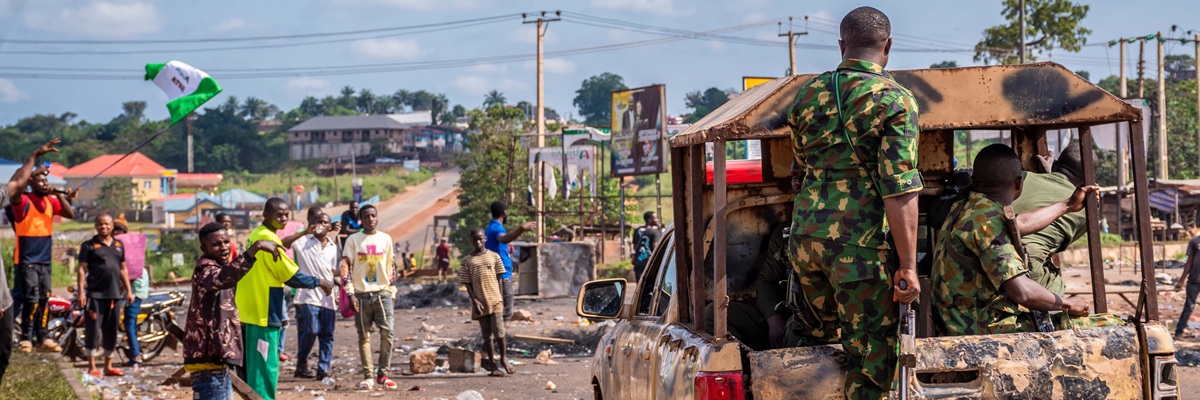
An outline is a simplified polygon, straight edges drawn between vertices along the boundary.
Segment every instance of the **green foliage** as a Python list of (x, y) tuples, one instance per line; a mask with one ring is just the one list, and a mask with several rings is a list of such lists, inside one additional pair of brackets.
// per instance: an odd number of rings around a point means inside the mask
[[(1086, 16), (1091, 6), (1084, 4), (1076, 4), (1069, 0), (1024, 0), (1026, 11), (1025, 16), (1026, 62), (1035, 61), (1038, 55), (1060, 48), (1069, 52), (1078, 52), (1086, 42), (1086, 37), (1093, 32), (1080, 24)], [(975, 47), (974, 60), (978, 62), (1002, 64), (1017, 64), (1021, 37), (1018, 21), (1021, 0), (1003, 0), (1004, 6), (1002, 13), (1007, 22), (984, 30), (983, 37)]]
[[(1167, 115), (1168, 174), (1172, 179), (1190, 179), (1197, 178), (1198, 165), (1197, 126), (1196, 91), (1197, 87), (1194, 79), (1177, 81), (1167, 80), (1166, 85)], [(1157, 118), (1152, 118), (1149, 122), (1151, 126), (1151, 134), (1149, 138), (1147, 168), (1151, 175), (1157, 170), (1158, 161), (1156, 156), (1158, 147)], [(1152, 109), (1157, 108), (1157, 81), (1145, 78), (1144, 85), (1146, 100)], [(1113, 93), (1119, 93), (1119, 76), (1110, 76), (1101, 80), (1098, 84), (1101, 88)], [(1130, 96), (1137, 96), (1136, 81), (1130, 81), (1127, 86)], [(1115, 175), (1115, 156), (1112, 167)]]
[(606, 72), (588, 78), (582, 82), (581, 88), (577, 90), (573, 103), (585, 120), (586, 125), (598, 127), (611, 127), (612, 92), (627, 89), (621, 76)]
[[(186, 277), (191, 275), (196, 261), (202, 254), (199, 241), (194, 233), (171, 232), (163, 234), (160, 240), (158, 251), (148, 255), (146, 262), (151, 265), (152, 281), (164, 281), (169, 273), (173, 272), (176, 277)], [(184, 264), (177, 266), (173, 264), (173, 255), (177, 253), (183, 255)]]
[(483, 108), (487, 109), (498, 106), (502, 107), (506, 105), (507, 100), (505, 96), (500, 91), (496, 90), (492, 90), (485, 95), (485, 98), (483, 104)]
[[(532, 211), (525, 200), (528, 177), (524, 172), (528, 157), (528, 143), (514, 142), (515, 136), (524, 132), (527, 124), (522, 111), (514, 107), (492, 107), (485, 111), (473, 110), (469, 113), (473, 120), (467, 138), (471, 151), (459, 155), (456, 162), (462, 170), (459, 186), (465, 189), (459, 196), (460, 211), (453, 216), (459, 221), (458, 228), (450, 233), (450, 243), (460, 250), (473, 248), (470, 243), (469, 234), (471, 229), (485, 226), (491, 219), (489, 207), (493, 201), (500, 200), (509, 202), (509, 217), (506, 225), (511, 228), (532, 218)], [(513, 202), (506, 198), (506, 190), (512, 188)]]
[(952, 60), (948, 60), (937, 63), (931, 65), (930, 68), (935, 69), (957, 68), (959, 67), (956, 61)]
[(126, 210), (136, 208), (133, 198), (133, 192), (137, 186), (129, 179), (107, 179), (101, 187), (94, 213), (106, 212), (114, 216)]
[[(290, 192), (292, 187), (302, 184), (308, 192), (317, 187), (319, 192), (318, 203), (348, 201), (353, 198), (350, 173), (337, 176), (337, 192), (335, 197), (334, 177), (319, 177), (304, 169), (295, 169), (292, 173), (256, 174), (240, 174), (228, 176), (218, 190), (223, 191), (236, 188), (270, 196), (283, 196)], [(405, 187), (418, 184), (432, 177), (432, 172), (428, 170), (421, 170), (417, 172), (410, 172), (399, 170), (384, 170), (368, 175), (363, 175), (363, 192), (366, 198), (378, 195), (384, 200), (405, 191)]]
[(613, 263), (604, 264), (597, 266), (597, 272), (599, 276), (599, 279), (606, 279), (623, 278), (629, 275), (632, 270), (632, 260), (624, 260)]
[(685, 95), (685, 105), (694, 111), (685, 119), (685, 123), (694, 123), (727, 102), (732, 91), (724, 91), (713, 87), (707, 89), (703, 92), (697, 91), (690, 92)]

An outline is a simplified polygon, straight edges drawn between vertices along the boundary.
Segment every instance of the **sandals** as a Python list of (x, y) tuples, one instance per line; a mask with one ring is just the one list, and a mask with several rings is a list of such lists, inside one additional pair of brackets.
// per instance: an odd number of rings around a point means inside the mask
[(499, 369), (493, 369), (493, 370), (489, 372), (488, 376), (491, 377), (503, 377), (507, 376), (506, 374)]
[(125, 376), (124, 372), (118, 369), (112, 368), (104, 370), (104, 375), (107, 376)]
[(397, 384), (389, 379), (385, 376), (379, 376), (375, 382), (380, 385), (385, 389), (390, 390), (395, 390), (398, 388)]
[(103, 376), (100, 370), (94, 369), (87, 371), (87, 375), (90, 375), (98, 378)]

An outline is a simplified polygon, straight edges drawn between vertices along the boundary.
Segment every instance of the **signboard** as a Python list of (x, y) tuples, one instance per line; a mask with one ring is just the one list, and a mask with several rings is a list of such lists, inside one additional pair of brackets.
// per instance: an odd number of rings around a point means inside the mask
[(743, 92), (751, 88), (759, 85), (773, 80), (778, 78), (764, 77), (742, 77), (743, 87)]
[(403, 168), (409, 171), (413, 172), (417, 172), (420, 168), (420, 159), (414, 159), (412, 160), (407, 160), (403, 161)]
[(664, 152), (666, 111), (664, 102), (665, 96), (665, 85), (655, 85), (612, 93), (612, 137), (611, 141), (612, 155), (611, 161), (613, 176), (629, 176), (661, 173), (665, 171), (665, 159)]

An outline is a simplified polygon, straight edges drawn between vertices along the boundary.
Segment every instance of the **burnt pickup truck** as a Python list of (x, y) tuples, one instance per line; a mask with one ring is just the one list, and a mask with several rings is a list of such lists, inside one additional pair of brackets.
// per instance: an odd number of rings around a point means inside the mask
[[(843, 399), (843, 355), (840, 346), (791, 347), (756, 351), (730, 334), (729, 284), (753, 277), (763, 261), (770, 234), (789, 223), (794, 195), (789, 184), (793, 153), (783, 114), (800, 87), (814, 75), (782, 77), (746, 91), (670, 140), (675, 224), (664, 237), (637, 285), (618, 278), (588, 282), (578, 296), (577, 313), (589, 319), (617, 319), (617, 324), (598, 344), (592, 371), (596, 399)], [(1155, 285), (1144, 139), (1138, 134), (1127, 136), (1132, 162), (1136, 232), (1143, 274), (1137, 308), (1124, 325), (1037, 333), (942, 337), (932, 334), (928, 277), (923, 277), (923, 297), (916, 305), (916, 334), (901, 337), (903, 353), (913, 355), (907, 375), (909, 399), (1178, 399), (1174, 341), (1159, 319)], [(1004, 131), (1028, 170), (1035, 170), (1039, 155), (1048, 155), (1046, 130), (1077, 129), (1083, 152), (1085, 181), (1095, 183), (1091, 126), (1128, 122), (1131, 132), (1141, 132), (1142, 113), (1133, 107), (1055, 63), (1038, 64), (892, 72), (894, 77), (916, 94), (921, 111), (918, 167), (927, 182), (920, 198), (922, 217), (939, 201), (954, 170), (954, 130), (985, 129)], [(741, 140), (761, 140), (761, 181), (728, 181), (726, 145)], [(1087, 206), (1091, 282), (1105, 282), (1100, 247), (1099, 207), (1094, 197)], [(930, 255), (936, 227), (921, 224), (917, 251)], [(1093, 285), (1093, 312), (1108, 313), (1104, 284)], [(713, 181), (704, 178), (711, 169)]]

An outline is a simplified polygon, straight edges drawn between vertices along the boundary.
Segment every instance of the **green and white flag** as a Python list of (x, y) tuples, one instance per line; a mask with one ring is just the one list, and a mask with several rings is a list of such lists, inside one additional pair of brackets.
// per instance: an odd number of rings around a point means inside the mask
[(171, 118), (171, 126), (176, 123), (198, 108), (223, 90), (217, 82), (206, 73), (187, 64), (176, 60), (172, 60), (164, 64), (149, 64), (145, 66), (146, 71), (145, 80), (152, 80), (170, 99), (167, 105)]

